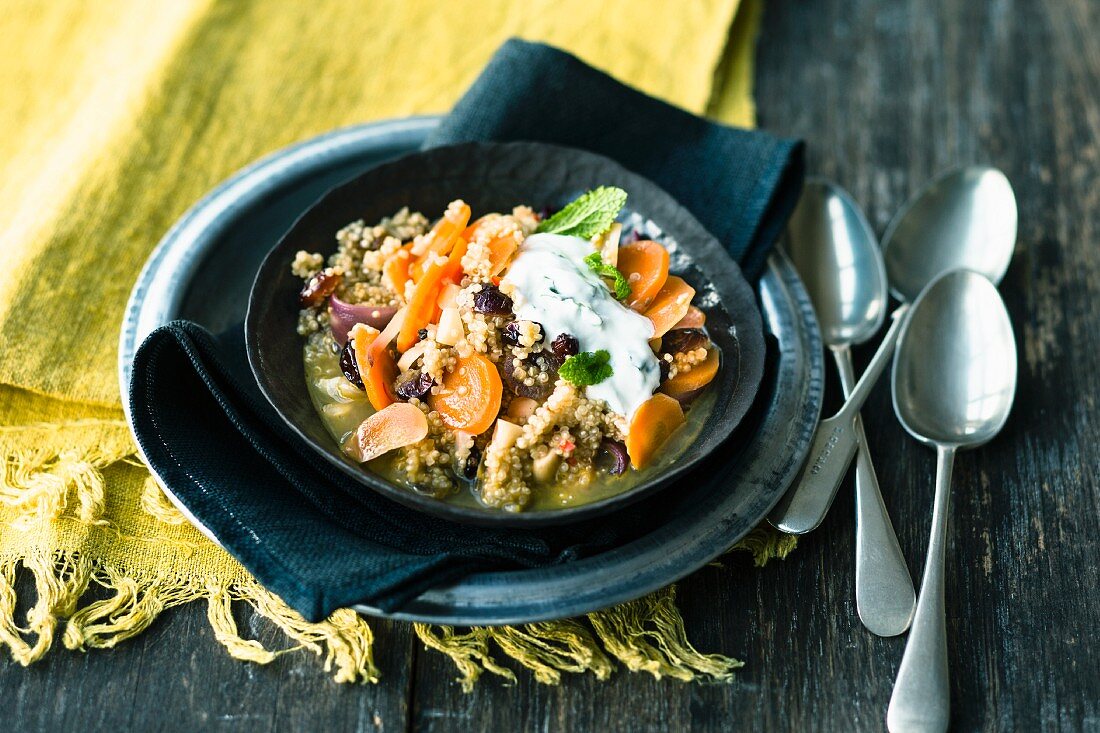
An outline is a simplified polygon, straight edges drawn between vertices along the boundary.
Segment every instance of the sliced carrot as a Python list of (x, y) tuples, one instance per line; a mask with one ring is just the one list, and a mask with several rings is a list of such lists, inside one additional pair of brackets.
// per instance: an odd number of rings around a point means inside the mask
[(418, 331), (437, 319), (441, 310), (438, 303), (440, 293), (444, 285), (461, 279), (462, 271), (461, 261), (467, 249), (466, 240), (458, 239), (445, 262), (433, 261), (416, 285), (407, 307), (406, 317), (398, 336), (397, 345), (398, 351), (404, 353), (419, 340)]
[(353, 341), (357, 363), (369, 401), (376, 410), (381, 410), (397, 401), (393, 388), (393, 384), (399, 373), (397, 365), (388, 348), (390, 343), (398, 333), (405, 319), (406, 309), (402, 308), (394, 316), (385, 329), (364, 346)]
[(405, 286), (411, 277), (410, 273), (411, 257), (407, 249), (402, 248), (387, 259), (383, 265), (382, 272), (382, 283), (395, 292), (401, 300), (404, 300)]
[(688, 309), (685, 316), (670, 329), (678, 329), (693, 328), (698, 329), (704, 327), (706, 320), (706, 316), (704, 312), (692, 304)]
[(720, 362), (718, 349), (712, 345), (709, 349), (706, 357), (701, 363), (694, 365), (690, 371), (680, 373), (661, 384), (660, 391), (679, 401), (684, 401), (689, 399), (713, 380), (718, 371)]
[(642, 313), (654, 323), (654, 337), (662, 336), (686, 316), (692, 299), (696, 291), (682, 279), (676, 276), (669, 276), (664, 285), (652, 300), (649, 307)]
[(656, 393), (636, 410), (631, 422), (626, 440), (627, 451), (634, 468), (641, 469), (647, 466), (654, 458), (657, 452), (677, 428), (684, 424), (685, 420), (682, 408), (676, 400), (664, 394)]
[(376, 349), (372, 347), (368, 349), (366, 357), (368, 368), (363, 380), (369, 401), (376, 410), (384, 409), (398, 400), (393, 389), (393, 384), (399, 373), (395, 360), (387, 348)]
[(409, 269), (414, 280), (418, 281), (428, 269), (428, 263), (433, 255), (447, 255), (467, 226), (471, 213), (470, 207), (463, 202), (456, 205), (451, 205), (429, 233), (426, 238), (426, 246), (414, 248), (416, 258)]
[(460, 238), (455, 244), (449, 255), (447, 264), (443, 268), (441, 275), (441, 289), (448, 284), (457, 283), (462, 279), (463, 275), (462, 260), (468, 249), (468, 240)]
[(408, 403), (398, 402), (389, 405), (375, 413), (362, 422), (344, 444), (345, 451), (358, 461), (365, 462), (378, 457), (392, 450), (414, 444), (422, 440), (427, 436), (429, 428), (426, 416), (421, 409)]
[(643, 240), (619, 247), (618, 254), (617, 268), (626, 278), (632, 291), (626, 303), (630, 308), (640, 312), (644, 311), (664, 285), (669, 272), (669, 255), (667, 250), (655, 241)]
[(471, 241), (481, 226), (494, 219), (499, 218), (499, 214), (487, 214), (478, 218), (463, 230), (461, 236), (468, 241)]
[(438, 394), (432, 393), (428, 399), (431, 409), (438, 412), (444, 424), (453, 429), (460, 430), (476, 435), (483, 433), (492, 426), (500, 409), (503, 390), (501, 379), (496, 367), (488, 358), (475, 352), (468, 356), (458, 358), (453, 371), (445, 374)]
[(488, 244), (490, 252), (490, 275), (496, 275), (503, 270), (517, 250), (518, 246), (515, 237), (509, 234), (504, 236), (493, 238)]

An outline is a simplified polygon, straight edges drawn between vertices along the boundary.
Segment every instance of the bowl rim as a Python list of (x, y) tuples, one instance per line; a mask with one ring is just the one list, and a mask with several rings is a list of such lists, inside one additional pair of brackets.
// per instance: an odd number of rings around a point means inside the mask
[[(526, 141), (522, 142), (466, 142), (415, 151), (384, 162), (332, 187), (305, 209), (264, 256), (250, 287), (244, 327), (245, 346), (250, 368), (264, 398), (297, 437), (342, 473), (389, 499), (434, 516), (469, 525), (536, 528), (578, 522), (625, 507), (657, 492), (692, 470), (725, 444), (758, 397), (764, 370), (763, 319), (755, 293), (738, 266), (714, 236), (687, 209), (660, 186), (610, 158), (575, 147)], [(268, 272), (289, 265), (281, 260), (283, 246), (302, 222), (338, 192), (380, 169), (403, 165), (427, 155), (442, 155), (472, 148), (489, 152), (532, 147), (583, 156), (611, 167), (626, 186), (648, 187), (650, 191), (676, 207), (679, 226), (696, 229), (694, 240), (717, 256), (726, 277), (703, 276), (716, 292), (720, 287), (730, 291), (716, 303), (732, 317), (737, 314), (738, 377), (734, 388), (744, 384), (749, 396), (734, 411), (709, 449), (685, 460), (679, 460), (659, 473), (622, 492), (570, 508), (513, 512), (458, 505), (420, 494), (392, 482), (374, 472), (348, 462), (336, 454), (337, 446), (321, 446), (284, 412), (263, 365), (256, 333), (260, 308), (256, 305)], [(689, 251), (692, 262), (699, 258)]]

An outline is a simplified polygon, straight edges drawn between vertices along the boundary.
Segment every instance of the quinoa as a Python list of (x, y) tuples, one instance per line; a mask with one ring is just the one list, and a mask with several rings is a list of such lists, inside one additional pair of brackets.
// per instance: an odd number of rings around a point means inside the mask
[(706, 360), (708, 354), (708, 350), (705, 346), (690, 351), (664, 355), (665, 361), (669, 363), (669, 379), (681, 374), (689, 372), (697, 365)]
[[(521, 511), (544, 485), (559, 484), (582, 490), (599, 476), (595, 461), (604, 441), (625, 441), (628, 426), (626, 416), (613, 412), (604, 401), (587, 398), (584, 390), (559, 378), (549, 340), (538, 323), (476, 311), (474, 296), (484, 288), (494, 286), (510, 297), (515, 291), (498, 277), (506, 264), (492, 259), (519, 247), (538, 225), (540, 219), (529, 206), (516, 206), (510, 214), (490, 214), (480, 219), (460, 261), (462, 270), (456, 294), (442, 304), (457, 309), (457, 320), (433, 322), (416, 333), (416, 343), (405, 351), (391, 389), (404, 384), (409, 403), (423, 411), (429, 429), (424, 439), (393, 451), (386, 460), (413, 490), (443, 498), (469, 485), (483, 504), (507, 511)], [(306, 281), (329, 269), (340, 276), (333, 294), (347, 303), (405, 308), (417, 286), (404, 272), (415, 265), (420, 273), (432, 265), (445, 266), (450, 259), (446, 252), (432, 251), (431, 224), (423, 214), (404, 208), (371, 226), (358, 219), (335, 232), (336, 251), (327, 258), (316, 252), (298, 251), (291, 264), (292, 274)], [(512, 441), (495, 440), (493, 427), (477, 435), (448, 427), (444, 415), (431, 407), (439, 395), (463, 396), (464, 384), (449, 392), (448, 379), (464, 359), (480, 354), (497, 367), (505, 384), (493, 425), (514, 431)], [(305, 360), (333, 359), (341, 348), (330, 331), (330, 306), (327, 300), (321, 305), (301, 309), (296, 330), (305, 337)], [(351, 414), (367, 397), (341, 375), (319, 379), (314, 386), (325, 397), (322, 414), (333, 420)], [(707, 358), (708, 348), (698, 348), (688, 352), (662, 355), (670, 378), (690, 370)], [(465, 475), (468, 460), (481, 456), (473, 486)], [(451, 203), (444, 216), (453, 220), (465, 205), (459, 200)], [(423, 380), (410, 386), (404, 383), (413, 378)], [(512, 323), (507, 342), (503, 330)], [(512, 405), (522, 408), (512, 417)]]

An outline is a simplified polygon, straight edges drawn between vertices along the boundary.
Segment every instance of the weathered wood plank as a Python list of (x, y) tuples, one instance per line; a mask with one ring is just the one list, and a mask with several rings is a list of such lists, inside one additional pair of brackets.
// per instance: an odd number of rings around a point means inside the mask
[[(411, 681), (411, 640), (409, 626), (371, 622), (377, 636), (376, 663), (383, 672), (384, 682), (377, 685), (336, 685), (323, 669), (322, 661), (308, 652), (287, 653), (265, 667), (234, 660), (221, 648), (207, 622), (204, 604), (196, 603), (166, 612), (150, 629), (110, 650), (93, 650), (86, 653), (71, 652), (58, 645), (43, 660), (25, 669), (6, 659), (0, 662), (0, 708), (13, 731), (83, 731), (226, 730), (289, 731), (315, 730), (402, 731), (406, 729)], [(269, 649), (286, 648), (289, 640), (267, 620), (243, 608), (236, 616), (242, 634), (258, 639)], [(31, 598), (34, 587), (24, 579), (20, 592)]]
[[(991, 445), (958, 458), (947, 593), (956, 730), (1100, 730), (1100, 657), (1089, 650), (1100, 623), (1100, 550), (1100, 307), (1100, 5), (1090, 1), (969, 0), (803, 0), (767, 3), (758, 64), (758, 104), (763, 127), (808, 139), (810, 170), (840, 181), (863, 204), (880, 234), (899, 204), (937, 171), (960, 162), (989, 162), (1006, 170), (1020, 197), (1020, 235), (1016, 256), (1002, 287), (1020, 342), (1020, 395), (1007, 431)], [(733, 686), (690, 686), (622, 673), (606, 684), (568, 676), (560, 688), (541, 687), (522, 671), (514, 688), (487, 676), (471, 696), (460, 692), (449, 661), (431, 652), (413, 652), (408, 628), (377, 625), (382, 685), (351, 688), (329, 684), (312, 658), (289, 656), (265, 669), (231, 661), (216, 647), (200, 607), (179, 609), (118, 650), (78, 655), (60, 651), (30, 670), (0, 663), (0, 706), (19, 729), (373, 729), (376, 714), (388, 730), (562, 730), (577, 731), (880, 730), (904, 641), (874, 638), (857, 623), (852, 595), (852, 498), (845, 490), (827, 521), (789, 560), (758, 572), (742, 557), (701, 571), (682, 585), (680, 597), (693, 639), (702, 649), (723, 651), (748, 662)], [(886, 499), (914, 577), (919, 577), (929, 524), (933, 455), (906, 436), (893, 417), (888, 384), (881, 384), (864, 413)], [(857, 349), (858, 366), (865, 364), (872, 347)], [(266, 642), (277, 644), (277, 633), (259, 632)]]

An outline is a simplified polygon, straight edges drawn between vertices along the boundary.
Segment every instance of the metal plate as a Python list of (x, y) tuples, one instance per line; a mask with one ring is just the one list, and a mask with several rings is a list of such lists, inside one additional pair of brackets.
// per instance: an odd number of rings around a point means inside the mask
[[(367, 606), (357, 607), (360, 612), (402, 620), (465, 625), (508, 624), (574, 616), (632, 599), (679, 580), (721, 554), (759, 523), (783, 493), (802, 463), (821, 411), (823, 357), (820, 337), (810, 301), (790, 263), (779, 253), (772, 255), (758, 288), (766, 329), (775, 336), (777, 347), (773, 367), (761, 393), (751, 431), (745, 430), (726, 472), (689, 487), (671, 487), (685, 495), (658, 530), (636, 541), (586, 559), (541, 569), (476, 574), (462, 581), (428, 591), (399, 612), (386, 614)], [(425, 117), (382, 122), (338, 130), (281, 150), (236, 174), (201, 200), (169, 231), (151, 255), (132, 292), (120, 335), (119, 374), (122, 393), (127, 394), (133, 353), (154, 328), (178, 317), (195, 321), (216, 332), (243, 321), (251, 281), (263, 257), (300, 214), (331, 187), (379, 163), (417, 149), (439, 118)], [(218, 542), (194, 517), (189, 517), (200, 530)]]

